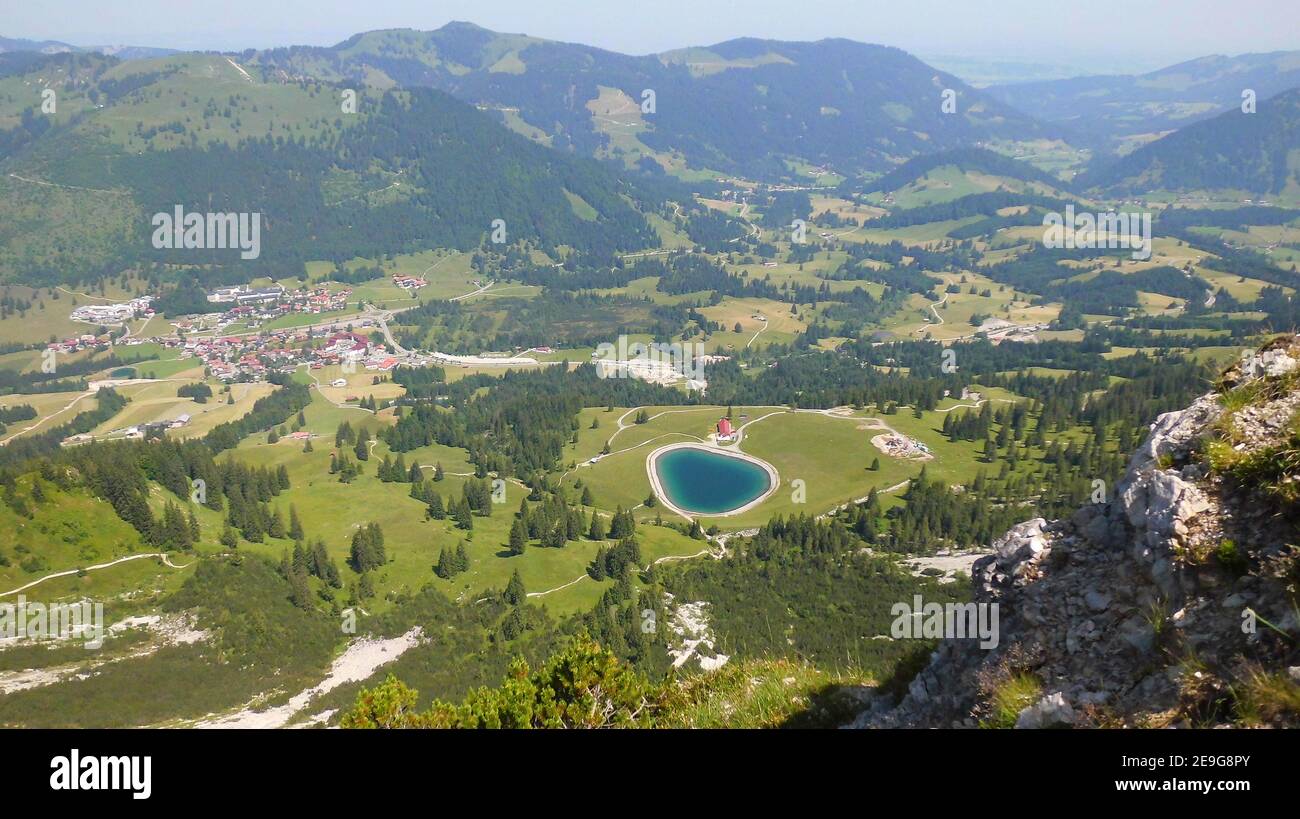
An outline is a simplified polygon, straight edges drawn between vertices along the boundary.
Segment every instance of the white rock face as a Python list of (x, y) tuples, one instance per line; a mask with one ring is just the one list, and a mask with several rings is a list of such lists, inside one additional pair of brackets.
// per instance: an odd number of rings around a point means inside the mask
[(1272, 349), (1260, 352), (1243, 360), (1240, 365), (1241, 374), (1247, 378), (1253, 378), (1262, 376), (1275, 377), (1294, 371), (1300, 363), (1284, 349)]
[[(1083, 506), (1063, 521), (1027, 520), (993, 542), (994, 552), (976, 561), (971, 571), (975, 601), (999, 605), (1000, 646), (987, 651), (971, 641), (942, 640), (897, 704), (883, 697), (853, 723), (857, 727), (979, 727), (995, 706), (986, 693), (989, 676), (1013, 668), (1032, 674), (1046, 686), (1045, 696), (1017, 713), (1016, 728), (1094, 725), (1098, 719), (1089, 706), (1100, 705), (1129, 725), (1178, 713), (1176, 726), (1193, 724), (1184, 709), (1183, 669), (1170, 659), (1165, 640), (1196, 647), (1197, 655), (1217, 658), (1203, 674), (1214, 686), (1230, 686), (1240, 658), (1259, 660), (1259, 636), (1241, 631), (1241, 612), (1254, 609), (1288, 635), (1300, 635), (1300, 620), (1287, 583), (1263, 568), (1298, 555), (1292, 524), (1257, 492), (1224, 484), (1211, 473), (1202, 450), (1226, 415), (1221, 394), (1256, 380), (1300, 372), (1300, 338), (1270, 341), (1270, 348), (1246, 358), (1219, 376), (1219, 391), (1201, 397), (1184, 410), (1159, 416), (1108, 500)], [(1273, 381), (1268, 398), (1232, 412), (1233, 435), (1258, 445), (1275, 445), (1300, 413), (1300, 384)], [(1203, 552), (1230, 538), (1249, 562), (1244, 573)], [(1300, 668), (1289, 655), (1275, 670), (1300, 681)], [(1290, 727), (1291, 721), (1275, 718), (1274, 727)]]
[(1044, 518), (1035, 518), (1016, 525), (1009, 530), (1001, 537), (994, 541), (993, 546), (999, 557), (1007, 561), (1019, 556), (1030, 556), (1039, 554), (1046, 544), (1042, 536), (1043, 526), (1047, 524)]
[(708, 602), (681, 603), (674, 610), (671, 617), (670, 627), (680, 643), (670, 648), (668, 653), (673, 659), (673, 668), (679, 668), (692, 658), (697, 659), (701, 668), (707, 672), (722, 667), (729, 659), (729, 655), (714, 652), (714, 642), (709, 623), (707, 611)]
[(1056, 692), (1041, 699), (1033, 705), (1027, 707), (1020, 712), (1015, 725), (1015, 729), (1039, 729), (1072, 724), (1075, 718), (1075, 712), (1062, 693)]
[(1148, 529), (1163, 536), (1174, 534), (1179, 524), (1184, 526), (1197, 515), (1209, 509), (1210, 503), (1202, 491), (1171, 470), (1143, 472), (1128, 480), (1120, 493), (1120, 501), (1130, 524), (1136, 529)]
[(1131, 457), (1129, 467), (1130, 476), (1142, 470), (1154, 467), (1160, 457), (1188, 451), (1203, 433), (1205, 428), (1219, 417), (1223, 411), (1219, 398), (1211, 393), (1199, 398), (1186, 409), (1162, 414), (1156, 419), (1147, 438)]

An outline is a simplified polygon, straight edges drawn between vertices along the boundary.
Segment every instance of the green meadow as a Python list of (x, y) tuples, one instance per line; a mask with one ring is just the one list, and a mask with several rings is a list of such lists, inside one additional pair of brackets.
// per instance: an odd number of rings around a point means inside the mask
[[(364, 605), (372, 613), (387, 610), (391, 593), (415, 592), (431, 582), (455, 600), (471, 600), (482, 590), (503, 588), (516, 570), (530, 593), (545, 593), (534, 600), (561, 614), (590, 609), (608, 584), (586, 578), (586, 568), (602, 543), (584, 539), (561, 548), (545, 548), (533, 542), (522, 555), (511, 555), (507, 548), (510, 524), (527, 491), (516, 482), (506, 481), (503, 503), (494, 504), (491, 516), (475, 517), (472, 533), (457, 529), (451, 520), (428, 520), (425, 504), (409, 497), (410, 483), (384, 483), (376, 477), (377, 465), (389, 451), (386, 444), (376, 443), (362, 475), (346, 485), (328, 471), (335, 431), (342, 420), (376, 431), (389, 420), (358, 409), (339, 409), (318, 397), (306, 410), (307, 429), (321, 437), (313, 439), (313, 452), (303, 452), (303, 442), (286, 438), (273, 445), (252, 436), (230, 455), (247, 464), (272, 467), (286, 466), (292, 486), (272, 502), (288, 518), (290, 505), (297, 507), (309, 540), (322, 539), (348, 582), (358, 577), (346, 566), (352, 535), (358, 528), (372, 522), (382, 526), (389, 562), (372, 573), (377, 597)], [(432, 485), (445, 500), (459, 498), (472, 470), (464, 450), (434, 445), (404, 454), (407, 465), (420, 462), (431, 479), (434, 465), (441, 462), (447, 477)], [(673, 529), (646, 526), (637, 531), (645, 561), (696, 554), (704, 545)], [(432, 573), (442, 548), (454, 549), (463, 542), (470, 559), (470, 570), (446, 581)], [(269, 539), (263, 544), (242, 543), (240, 548), (278, 559), (291, 542)], [(615, 507), (597, 496), (597, 507), (608, 515)]]

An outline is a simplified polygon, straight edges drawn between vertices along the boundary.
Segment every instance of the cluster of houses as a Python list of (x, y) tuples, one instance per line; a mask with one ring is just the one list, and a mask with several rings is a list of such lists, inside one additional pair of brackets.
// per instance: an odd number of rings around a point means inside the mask
[(1018, 325), (1000, 318), (989, 318), (981, 324), (976, 334), (982, 334), (995, 344), (1008, 340), (1029, 343), (1035, 343), (1039, 341), (1036, 333), (1042, 330), (1048, 329), (1049, 324), (1039, 323), (1027, 325)]
[(151, 296), (142, 296), (126, 302), (107, 304), (84, 305), (76, 308), (70, 314), (70, 320), (98, 325), (123, 324), (133, 319), (151, 317), (154, 313)]
[(128, 439), (138, 439), (154, 433), (170, 429), (180, 429), (187, 425), (191, 419), (190, 414), (184, 413), (171, 420), (150, 422), (129, 427), (121, 431), (122, 436)]
[[(265, 287), (255, 288), (244, 285), (217, 288), (206, 294), (209, 303), (230, 306), (215, 320), (218, 331), (237, 322), (254, 326), (291, 313), (317, 314), (342, 311), (346, 309), (352, 292), (350, 288), (330, 289), (323, 287), (291, 291), (278, 284)], [(135, 319), (152, 317), (155, 313), (152, 296), (143, 296), (123, 303), (85, 305), (75, 308), (70, 315), (71, 320), (98, 325), (120, 325)], [(401, 277), (414, 283), (399, 285), (405, 287), (425, 286), (423, 280)]]
[(100, 339), (93, 334), (83, 334), (51, 342), (46, 345), (48, 350), (52, 350), (60, 354), (70, 354), (87, 350), (101, 352), (108, 349), (108, 342)]
[(241, 285), (218, 288), (208, 293), (207, 298), (210, 303), (232, 303), (240, 305), (263, 304), (277, 302), (283, 297), (286, 291), (284, 287), (276, 284), (267, 287), (257, 288)]
[(389, 371), (401, 362), (385, 345), (365, 336), (351, 332), (334, 332), (311, 328), (297, 328), (256, 335), (187, 337), (173, 336), (153, 338), (148, 340), (176, 351), (178, 358), (198, 358), (213, 376), (225, 382), (242, 381), (261, 381), (274, 372), (288, 373), (304, 364), (316, 370), (331, 365), (354, 365), (368, 370)]
[(384, 344), (378, 343), (367, 337), (351, 332), (344, 332), (331, 335), (317, 352), (311, 366), (314, 370), (329, 364), (349, 364), (369, 370), (386, 372), (392, 370), (399, 362), (399, 358), (391, 353)]
[(232, 305), (219, 318), (216, 326), (219, 331), (237, 322), (253, 326), (293, 313), (318, 314), (345, 310), (352, 292), (350, 288), (331, 290), (323, 287), (293, 291), (288, 291), (279, 285), (261, 288), (242, 286), (219, 288), (210, 292), (207, 297), (210, 303)]
[(111, 430), (99, 436), (88, 433), (76, 434), (63, 440), (61, 445), (67, 447), (90, 443), (96, 440), (121, 439), (132, 440), (138, 440), (159, 435), (167, 430), (173, 430), (182, 428), (189, 424), (191, 417), (188, 413), (183, 413), (172, 419), (149, 422), (118, 429)]
[(427, 281), (419, 277), (397, 274), (392, 277), (393, 283), (399, 287), (408, 290), (417, 290), (427, 286)]

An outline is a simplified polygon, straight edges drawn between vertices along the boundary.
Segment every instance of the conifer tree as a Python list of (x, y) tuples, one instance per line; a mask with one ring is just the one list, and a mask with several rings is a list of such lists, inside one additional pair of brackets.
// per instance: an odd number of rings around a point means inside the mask
[(512, 524), (509, 535), (509, 549), (511, 553), (516, 555), (523, 554), (526, 548), (528, 539), (526, 525), (520, 520), (517, 517)]
[(594, 509), (593, 511), (590, 524), (588, 531), (588, 539), (595, 541), (599, 541), (604, 540), (606, 534), (604, 521)]
[(526, 600), (526, 591), (521, 577), (517, 569), (515, 570), (503, 594), (503, 600), (510, 605), (519, 606)]
[(296, 541), (304, 539), (304, 531), (299, 517), (295, 505), (290, 504), (290, 512), (288, 532), (288, 536)]

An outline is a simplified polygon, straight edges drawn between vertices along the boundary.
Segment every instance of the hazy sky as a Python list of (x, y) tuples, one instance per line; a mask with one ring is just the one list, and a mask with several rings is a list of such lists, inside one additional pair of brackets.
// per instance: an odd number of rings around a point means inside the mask
[(0, 0), (0, 36), (61, 40), (79, 45), (124, 44), (179, 48), (233, 50), (295, 44), (331, 45), (357, 32), (390, 27), (437, 28), (451, 20), (467, 20), (492, 29), (584, 43), (628, 53), (646, 53), (746, 36), (798, 40), (839, 37), (898, 46), (922, 55), (955, 55), (1077, 65), (1096, 71), (1154, 67), (1205, 54), (1300, 49), (1300, 0), (1127, 0), (1123, 2), (1047, 2), (1035, 0), (206, 0)]

